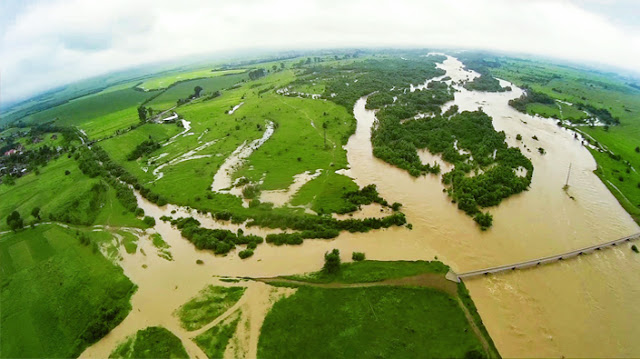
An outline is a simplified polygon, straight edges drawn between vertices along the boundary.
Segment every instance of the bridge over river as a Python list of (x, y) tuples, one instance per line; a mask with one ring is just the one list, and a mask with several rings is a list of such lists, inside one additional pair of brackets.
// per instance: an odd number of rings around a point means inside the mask
[(461, 280), (479, 276), (532, 267), (564, 260), (610, 247), (616, 246), (622, 243), (631, 241), (640, 238), (640, 233), (635, 234), (608, 242), (587, 247), (556, 255), (544, 257), (527, 261), (483, 269), (462, 273), (455, 273), (451, 270), (447, 275), (448, 279), (458, 282)]

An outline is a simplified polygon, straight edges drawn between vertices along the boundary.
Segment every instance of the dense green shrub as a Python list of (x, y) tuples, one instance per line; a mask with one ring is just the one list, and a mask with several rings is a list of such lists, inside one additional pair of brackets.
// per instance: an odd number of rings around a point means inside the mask
[(352, 260), (357, 261), (361, 261), (365, 260), (365, 254), (362, 252), (353, 252), (352, 255)]
[(253, 256), (254, 252), (252, 249), (246, 249), (244, 250), (239, 252), (239, 254), (238, 254), (241, 259), (244, 259)]
[(151, 227), (155, 226), (156, 222), (154, 218), (149, 216), (145, 216), (143, 220), (143, 221), (147, 226)]
[(338, 249), (334, 249), (330, 252), (326, 252), (324, 257), (325, 259), (325, 263), (323, 269), (327, 274), (333, 274), (337, 273), (340, 269), (341, 261), (340, 257), (340, 253)]
[(480, 225), (482, 230), (485, 230), (492, 226), (493, 216), (489, 213), (477, 213), (474, 218), (475, 221)]
[(286, 244), (293, 245), (303, 244), (303, 239), (300, 233), (281, 233), (279, 234), (268, 234), (264, 240), (268, 243), (272, 243), (278, 245)]
[(136, 146), (132, 152), (127, 156), (127, 161), (132, 161), (137, 159), (143, 156), (151, 153), (162, 146), (157, 142), (152, 139), (144, 141)]

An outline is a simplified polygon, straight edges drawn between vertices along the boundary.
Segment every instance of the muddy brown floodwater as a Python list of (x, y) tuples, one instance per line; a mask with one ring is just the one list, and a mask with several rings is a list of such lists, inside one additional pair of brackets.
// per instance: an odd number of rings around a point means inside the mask
[[(533, 161), (534, 171), (530, 190), (503, 201), (498, 207), (489, 209), (494, 217), (494, 226), (486, 232), (480, 231), (473, 220), (457, 209), (443, 191), (439, 176), (414, 177), (373, 157), (370, 136), (376, 113), (365, 109), (366, 98), (359, 99), (354, 108), (358, 128), (346, 146), (351, 167), (346, 173), (361, 186), (375, 183), (385, 200), (403, 203), (402, 209), (413, 229), (393, 228), (362, 234), (344, 233), (334, 240), (306, 240), (302, 246), (276, 246), (261, 244), (252, 258), (241, 260), (234, 251), (225, 257), (217, 257), (208, 252), (198, 251), (171, 226), (159, 221), (155, 228), (171, 246), (174, 262), (159, 258), (149, 240), (144, 237), (139, 240), (142, 250), (130, 255), (122, 250), (124, 272), (140, 287), (132, 300), (133, 310), (121, 325), (83, 353), (82, 357), (104, 357), (125, 337), (149, 325), (163, 325), (179, 336), (192, 356), (204, 357), (171, 313), (208, 284), (249, 286), (241, 304), (251, 308), (251, 317), (231, 342), (247, 346), (235, 354), (255, 357), (260, 324), (275, 298), (292, 293), (254, 282), (228, 283), (217, 280), (220, 275), (266, 277), (314, 271), (321, 267), (324, 251), (339, 248), (344, 260), (350, 260), (352, 250), (365, 252), (369, 260), (430, 260), (436, 257), (460, 272), (521, 261), (558, 253), (622, 237), (640, 230), (594, 173), (596, 162), (570, 131), (557, 127), (555, 121), (521, 114), (508, 106), (508, 100), (521, 96), (522, 90), (502, 80), (503, 86), (510, 85), (513, 91), (499, 93), (467, 91), (459, 86), (453, 102), (462, 110), (474, 110), (480, 107), (493, 118), (494, 128), (506, 133), (509, 145), (518, 147)], [(501, 354), (505, 357), (640, 357), (640, 305), (635, 304), (640, 294), (640, 258), (625, 245), (545, 266), (467, 280), (467, 285), (485, 324)], [(139, 206), (156, 219), (177, 209), (177, 215), (193, 215), (210, 228), (239, 228), (175, 206), (157, 207), (138, 196)], [(456, 58), (449, 57), (440, 65), (453, 80), (473, 77)], [(568, 195), (563, 189), (570, 163), (572, 168)], [(431, 162), (439, 158), (422, 150), (421, 159)], [(263, 235), (271, 231), (252, 228), (248, 232)], [(537, 147), (546, 149), (546, 155), (538, 154)], [(515, 141), (516, 134), (522, 134), (522, 141)], [(204, 261), (201, 265), (195, 264), (196, 258)]]

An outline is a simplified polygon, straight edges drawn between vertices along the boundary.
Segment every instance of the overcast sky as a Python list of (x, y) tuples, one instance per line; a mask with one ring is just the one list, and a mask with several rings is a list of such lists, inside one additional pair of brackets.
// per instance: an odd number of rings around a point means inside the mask
[(195, 54), (212, 53), (223, 50), (272, 47), (283, 49), (383, 46), (417, 46), (481, 48), (537, 54), (577, 61), (598, 62), (640, 72), (640, 0), (324, 0), (320, 1), (254, 0), (215, 1), (203, 0), (97, 0), (0, 0), (0, 101), (4, 103), (32, 96), (44, 90), (84, 78), (136, 65)]

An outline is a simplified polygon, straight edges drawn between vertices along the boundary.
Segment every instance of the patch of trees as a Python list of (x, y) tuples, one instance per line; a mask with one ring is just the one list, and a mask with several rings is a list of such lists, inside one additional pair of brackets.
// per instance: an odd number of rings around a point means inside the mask
[(137, 108), (137, 109), (140, 122), (146, 122), (148, 118), (151, 118), (153, 114), (153, 109), (150, 107), (146, 107), (142, 105)]
[[(194, 93), (186, 98), (177, 100), (177, 106), (180, 106), (189, 102), (194, 99), (199, 98), (201, 93), (203, 89), (200, 85), (194, 87)], [(217, 96), (215, 96), (206, 99), (210, 99), (215, 97)], [(217, 91), (218, 93), (218, 97), (219, 95), (219, 91)]]
[(602, 108), (598, 108), (590, 104), (578, 103), (576, 105), (579, 110), (585, 110), (591, 114), (597, 117), (599, 120), (608, 125), (619, 125), (620, 121), (618, 117), (614, 117), (607, 109)]
[(343, 220), (337, 220), (329, 216), (297, 215), (280, 213), (272, 211), (255, 213), (247, 224), (247, 226), (256, 226), (272, 228), (291, 229), (298, 231), (303, 239), (310, 238), (321, 238), (328, 239), (337, 237), (340, 231), (359, 232), (366, 232), (373, 229), (387, 228), (393, 226), (401, 226), (406, 224), (406, 219), (403, 213), (398, 212), (382, 218), (351, 219)]
[(268, 234), (265, 239), (267, 243), (272, 243), (276, 245), (288, 244), (289, 245), (298, 245), (303, 243), (303, 239), (300, 233), (282, 233), (278, 234)]
[[(387, 105), (377, 113), (378, 123), (372, 134), (373, 154), (384, 161), (406, 170), (413, 176), (418, 176), (428, 173), (438, 173), (440, 169), (438, 165), (423, 165), (417, 153), (417, 149), (426, 149), (433, 154), (439, 154), (446, 161), (455, 165), (454, 170), (443, 175), (443, 182), (448, 188), (448, 193), (461, 210), (473, 217), (483, 229), (490, 227), (493, 219), (487, 214), (480, 215), (480, 208), (497, 205), (504, 198), (527, 189), (530, 183), (533, 169), (531, 162), (516, 148), (509, 148), (506, 142), (504, 132), (497, 132), (493, 127), (491, 118), (481, 111), (457, 113), (457, 108), (442, 114), (438, 113), (428, 118), (407, 120), (429, 107), (422, 103), (416, 104), (416, 95), (399, 94), (395, 103)], [(521, 167), (527, 169), (526, 176), (521, 177), (516, 175), (516, 170)], [(436, 102), (445, 100), (444, 96)], [(439, 97), (433, 96), (434, 101)]]
[(171, 224), (176, 226), (181, 232), (182, 236), (189, 240), (199, 249), (213, 250), (215, 254), (226, 254), (237, 245), (242, 244), (247, 244), (254, 248), (258, 244), (263, 242), (263, 238), (252, 235), (246, 236), (240, 229), (236, 234), (229, 230), (215, 229), (211, 229), (200, 227), (200, 222), (192, 217), (173, 219)]
[(527, 105), (533, 103), (537, 103), (549, 105), (555, 105), (555, 99), (552, 97), (540, 92), (537, 92), (529, 88), (525, 88), (525, 92), (519, 98), (510, 100), (509, 103), (510, 106), (523, 113), (527, 113)]
[(141, 157), (149, 154), (161, 147), (160, 143), (157, 142), (152, 139), (148, 139), (137, 145), (131, 153), (126, 157), (127, 161), (131, 161), (136, 160)]
[(360, 189), (352, 191), (349, 191), (343, 194), (342, 197), (349, 204), (342, 209), (335, 212), (341, 214), (353, 212), (359, 209), (361, 205), (367, 205), (375, 202), (383, 206), (390, 206), (388, 202), (380, 196), (378, 192), (375, 184), (371, 184)]
[(481, 73), (481, 75), (475, 78), (471, 81), (466, 82), (463, 86), (468, 90), (474, 91), (495, 92), (503, 92), (512, 90), (510, 87), (502, 87), (497, 79), (487, 73)]
[(21, 216), (18, 211), (13, 211), (7, 218), (6, 220), (7, 224), (11, 230), (16, 231), (19, 229), (23, 228), (24, 224), (24, 222)]
[(261, 68), (260, 68), (250, 71), (249, 71), (248, 75), (251, 81), (252, 80), (256, 80), (265, 76), (266, 76), (267, 72), (265, 69)]
[(238, 255), (241, 259), (244, 259), (253, 256), (254, 252), (253, 249), (246, 249), (239, 252)]
[(418, 58), (406, 60), (397, 59), (377, 60), (368, 60), (347, 65), (340, 68), (317, 67), (307, 70), (317, 76), (326, 78), (328, 82), (323, 97), (330, 99), (350, 110), (359, 98), (377, 91), (388, 91), (392, 88), (407, 88), (411, 84), (424, 83), (426, 79), (444, 75), (445, 71), (435, 67), (436, 61), (440, 61), (444, 58), (432, 57), (426, 58)]
[(206, 97), (205, 97), (203, 101), (206, 101), (211, 100), (215, 98), (219, 97), (223, 94), (219, 90), (212, 93)]

